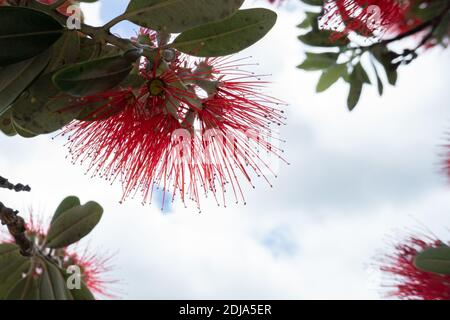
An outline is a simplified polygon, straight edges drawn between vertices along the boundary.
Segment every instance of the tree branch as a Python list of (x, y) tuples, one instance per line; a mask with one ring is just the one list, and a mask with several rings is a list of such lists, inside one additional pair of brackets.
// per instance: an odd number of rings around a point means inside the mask
[(31, 256), (34, 250), (34, 246), (32, 242), (27, 238), (26, 234), (26, 226), (25, 222), (23, 218), (17, 215), (18, 211), (5, 207), (0, 201), (0, 220), (2, 225), (6, 225), (10, 233), (13, 237), (16, 243), (20, 248), (21, 254), (25, 256)]
[[(27, 238), (26, 234), (26, 226), (25, 222), (23, 218), (17, 215), (18, 211), (8, 208), (0, 202), (0, 221), (2, 225), (6, 225), (10, 233), (21, 250), (21, 254), (25, 256), (29, 256), (33, 254), (34, 247), (33, 243)], [(10, 183), (7, 179), (0, 176), (0, 188), (4, 188), (18, 192), (23, 191), (30, 191), (31, 189), (28, 185), (18, 184), (14, 184)]]
[(9, 180), (0, 176), (0, 188), (4, 188), (18, 192), (23, 191), (27, 192), (31, 191), (31, 189), (28, 185), (24, 185), (20, 183), (18, 184), (13, 184), (8, 181)]

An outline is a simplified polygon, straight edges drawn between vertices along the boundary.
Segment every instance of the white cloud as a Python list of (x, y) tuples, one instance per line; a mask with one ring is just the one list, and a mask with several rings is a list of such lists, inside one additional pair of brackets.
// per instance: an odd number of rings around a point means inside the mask
[[(447, 89), (449, 64), (448, 54), (437, 50), (431, 51), (400, 72), (399, 84), (395, 89), (387, 88), (384, 98), (377, 98), (374, 88), (366, 88), (361, 103), (352, 114), (345, 107), (346, 89), (342, 84), (321, 95), (313, 94), (318, 73), (307, 73), (294, 68), (302, 59), (303, 48), (296, 38), (301, 14), (292, 7), (281, 9), (278, 24), (269, 36), (241, 55), (252, 55), (260, 64), (260, 73), (272, 73), (275, 81), (272, 94), (290, 103), (288, 125), (281, 129), (288, 141), (284, 147), (291, 166), (282, 166), (273, 189), (258, 181), (256, 190), (247, 189), (248, 206), (232, 205), (226, 209), (216, 207), (212, 201), (206, 201), (200, 214), (192, 207), (185, 209), (176, 202), (170, 215), (161, 214), (157, 205), (142, 207), (138, 198), (119, 206), (120, 186), (86, 176), (81, 166), (69, 164), (61, 138), (53, 141), (47, 136), (31, 140), (1, 137), (0, 167), (3, 175), (14, 181), (29, 183), (34, 188), (31, 194), (17, 194), (1, 191), (2, 201), (12, 207), (26, 209), (30, 204), (49, 215), (63, 197), (69, 194), (79, 195), (83, 201), (96, 200), (106, 207), (103, 220), (91, 238), (94, 247), (117, 252), (115, 276), (123, 281), (124, 298), (250, 298), (294, 298), (301, 299), (324, 298), (377, 298), (381, 296), (373, 287), (367, 265), (371, 263), (376, 250), (385, 246), (384, 236), (396, 228), (418, 225), (417, 219), (444, 236), (449, 236), (445, 227), (450, 225), (450, 193), (438, 171), (438, 146), (448, 125), (448, 101), (450, 97)], [(100, 26), (102, 9), (99, 3), (85, 7), (87, 22)]]
[(81, 3), (81, 8), (83, 12), (85, 20), (85, 23), (90, 25), (97, 26), (101, 26), (103, 22), (101, 17), (102, 3), (103, 2), (97, 1), (99, 2), (89, 3)]

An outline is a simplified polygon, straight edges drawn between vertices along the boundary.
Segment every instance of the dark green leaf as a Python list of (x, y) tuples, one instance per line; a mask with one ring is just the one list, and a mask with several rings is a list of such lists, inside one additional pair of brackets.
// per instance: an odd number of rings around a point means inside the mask
[(220, 22), (209, 24), (192, 29), (182, 33), (173, 42), (172, 46), (182, 52), (197, 56), (205, 57), (222, 56), (232, 54), (241, 51), (255, 43), (265, 36), (274, 25), (278, 16), (272, 11), (265, 9), (249, 9), (247, 10), (241, 10), (231, 17)]
[(351, 111), (355, 108), (361, 96), (363, 85), (363, 81), (361, 77), (356, 68), (355, 68), (350, 75), (350, 90), (347, 101), (348, 109)]
[(99, 222), (103, 214), (103, 210), (101, 206), (94, 202), (89, 202), (84, 205), (73, 207), (59, 215), (59, 216), (51, 225), (47, 235), (46, 246), (50, 248), (62, 248), (79, 241), (80, 240), (92, 231)]
[(433, 248), (427, 249), (419, 253), (416, 257), (414, 263), (417, 268), (423, 271), (430, 272), (443, 275), (450, 275), (450, 247), (446, 246), (443, 246), (438, 248)]
[(383, 45), (379, 45), (372, 47), (371, 52), (373, 55), (384, 68), (388, 81), (391, 85), (395, 85), (397, 81), (398, 76), (397, 69), (399, 65), (398, 63), (393, 63), (393, 59), (394, 60), (400, 56), (397, 53), (390, 51)]
[(8, 293), (17, 282), (22, 279), (22, 274), (29, 271), (30, 265), (30, 259), (23, 257), (20, 253), (20, 248), (13, 244), (0, 244), (0, 300), (5, 299)]
[(336, 32), (325, 30), (319, 30), (315, 31), (311, 31), (297, 38), (305, 44), (310, 46), (325, 47), (335, 47), (347, 45), (349, 43), (349, 39), (345, 36), (343, 36), (337, 39), (332, 38), (336, 35)]
[(179, 33), (194, 27), (217, 21), (222, 20), (230, 16), (237, 11), (245, 0), (223, 0), (219, 1), (215, 0), (131, 0), (126, 11), (126, 16), (128, 20), (141, 26), (160, 31), (171, 33)]
[[(70, 293), (72, 299), (75, 300), (95, 300), (94, 296), (87, 286), (83, 280), (84, 279), (80, 279), (80, 287), (79, 289), (73, 288), (75, 289), (69, 289), (69, 295)], [(70, 281), (69, 277), (74, 274), (69, 274), (66, 270), (62, 273), (66, 283), (67, 285), (69, 280)]]
[(63, 213), (72, 208), (81, 205), (80, 199), (78, 197), (74, 196), (69, 196), (64, 199), (59, 205), (56, 210), (52, 218), (52, 223)]
[(373, 64), (372, 63), (373, 68), (377, 81), (377, 86), (379, 95), (382, 96), (384, 90), (384, 86), (379, 74), (378, 71), (377, 67)]
[(39, 300), (39, 281), (32, 275), (24, 278), (18, 281), (14, 287), (10, 290), (5, 300)]
[(64, 28), (53, 18), (45, 13), (24, 7), (2, 6), (0, 9), (0, 19), (1, 23), (0, 34), (0, 66), (5, 66), (29, 59), (43, 52), (56, 42), (61, 36)]
[(331, 67), (325, 70), (324, 71), (321, 76), (318, 83), (316, 88), (316, 92), (322, 92), (326, 90), (336, 82), (340, 78), (347, 72), (346, 64), (339, 64)]
[(0, 115), (7, 111), (11, 105), (42, 71), (47, 65), (51, 56), (48, 51), (47, 51), (42, 54), (31, 59), (14, 64), (0, 69)]
[(86, 96), (105, 91), (113, 88), (122, 82), (128, 75), (132, 69), (132, 62), (121, 55), (111, 57), (101, 58), (80, 63), (70, 66), (59, 71), (54, 75), (53, 80), (56, 86), (61, 90), (73, 96)]
[(40, 277), (39, 291), (40, 293), (40, 300), (67, 300), (72, 299), (72, 297), (68, 289), (67, 290), (66, 282), (62, 274), (63, 271), (56, 266), (52, 263), (48, 261), (42, 261), (43, 271)]
[(39, 135), (39, 134), (34, 133), (26, 130), (15, 124), (13, 120), (13, 126), (18, 135), (24, 138), (33, 138)]
[(367, 73), (361, 63), (359, 63), (353, 68), (355, 68), (355, 72), (360, 80), (364, 83), (369, 84), (371, 84), (371, 82), (369, 78)]
[(79, 107), (71, 107), (74, 102), (72, 97), (60, 92), (54, 85), (52, 81), (52, 73), (40, 77), (13, 105), (12, 110), (12, 119), (14, 127), (19, 128), (23, 131), (36, 135), (50, 133), (60, 129), (77, 117), (80, 112)]
[(81, 281), (81, 285), (80, 289), (74, 289), (70, 290), (73, 300), (87, 300), (85, 301), (91, 300), (95, 300), (95, 297), (83, 281)]
[(311, 53), (307, 52), (306, 54), (306, 58), (302, 64), (298, 66), (298, 68), (309, 71), (325, 69), (335, 64), (339, 56), (339, 53), (333, 53), (329, 52), (325, 53)]
[(18, 134), (14, 128), (11, 118), (11, 110), (8, 110), (6, 113), (1, 116), (0, 117), (0, 131), (4, 133), (5, 135), (10, 136), (14, 136)]
[(316, 6), (323, 6), (324, 4), (324, 0), (300, 0), (306, 4)]
[(77, 62), (79, 56), (80, 48), (80, 37), (78, 31), (74, 30), (65, 32), (63, 36), (53, 45), (52, 50), (52, 56), (48, 66), (46, 72), (56, 71), (64, 65)]

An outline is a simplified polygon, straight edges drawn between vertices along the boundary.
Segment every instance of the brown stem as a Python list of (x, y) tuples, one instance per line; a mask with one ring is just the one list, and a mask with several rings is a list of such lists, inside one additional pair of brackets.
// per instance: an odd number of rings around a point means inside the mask
[(17, 215), (18, 211), (5, 207), (0, 201), (0, 220), (2, 225), (6, 225), (10, 233), (13, 237), (16, 243), (20, 248), (21, 254), (25, 256), (31, 256), (34, 250), (34, 246), (32, 242), (27, 238), (26, 233), (26, 226), (25, 222), (23, 218)]

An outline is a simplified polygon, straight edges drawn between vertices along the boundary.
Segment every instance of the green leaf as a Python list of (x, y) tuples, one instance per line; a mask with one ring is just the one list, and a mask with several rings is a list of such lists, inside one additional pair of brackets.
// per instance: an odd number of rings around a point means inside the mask
[(43, 272), (40, 278), (39, 288), (40, 296), (40, 300), (66, 300), (73, 299), (67, 287), (66, 282), (64, 278), (60, 269), (52, 263), (47, 261), (42, 261), (43, 267)]
[(340, 78), (347, 72), (346, 64), (339, 64), (331, 67), (325, 70), (322, 74), (320, 78), (316, 88), (316, 92), (322, 92), (326, 90), (336, 82)]
[(52, 46), (52, 56), (46, 71), (47, 72), (58, 70), (60, 68), (65, 65), (77, 62), (80, 50), (80, 38), (79, 34), (77, 30), (65, 32), (63, 36)]
[(77, 62), (82, 62), (102, 57), (102, 58), (115, 56), (120, 54), (123, 52), (117, 47), (112, 45), (100, 43), (90, 38), (82, 37), (80, 40), (80, 48), (77, 60)]
[(314, 30), (298, 37), (299, 40), (305, 44), (310, 46), (323, 47), (335, 47), (347, 45), (351, 41), (345, 36), (335, 40), (334, 41), (333, 36), (337, 33), (327, 30)]
[(445, 7), (448, 3), (445, 1), (436, 0), (434, 1), (427, 1), (426, 5), (423, 5), (423, 3), (419, 2), (411, 9), (411, 16), (417, 18), (421, 21), (427, 21), (431, 20), (440, 14), (445, 10)]
[(8, 293), (17, 282), (22, 279), (22, 274), (28, 272), (30, 267), (31, 263), (30, 259), (22, 256), (20, 253), (20, 249), (17, 245), (13, 244), (0, 244), (0, 300), (5, 299)]
[(103, 213), (103, 208), (95, 202), (89, 202), (84, 205), (73, 207), (59, 215), (59, 216), (51, 225), (47, 235), (46, 246), (50, 248), (62, 248), (79, 241), (92, 231), (99, 222)]
[(13, 120), (13, 126), (15, 130), (20, 137), (27, 138), (33, 138), (39, 135), (39, 134), (34, 133), (26, 130), (15, 124)]
[(70, 294), (72, 295), (73, 300), (84, 300), (86, 301), (91, 300), (95, 300), (95, 298), (94, 296), (87, 286), (82, 280), (80, 289), (74, 289), (70, 290)]
[(427, 249), (419, 253), (414, 260), (414, 264), (418, 269), (426, 272), (430, 272), (443, 275), (450, 275), (450, 247), (446, 246), (443, 246), (438, 248), (433, 248)]
[(350, 111), (352, 111), (356, 106), (361, 96), (362, 90), (364, 84), (370, 84), (371, 82), (366, 72), (361, 63), (355, 65), (353, 70), (349, 78), (350, 90), (347, 103)]
[(81, 204), (80, 200), (78, 197), (74, 196), (69, 196), (62, 200), (62, 201), (57, 208), (52, 218), (51, 223), (52, 223), (62, 214), (68, 210), (74, 207), (82, 205)]
[(79, 289), (74, 289), (70, 291), (72, 295), (74, 300), (87, 300), (85, 301), (91, 300), (95, 300), (95, 298), (91, 291), (88, 288), (84, 282), (81, 282), (81, 288)]
[(6, 67), (0, 68), (0, 116), (7, 111), (11, 105), (19, 96), (42, 71), (48, 64), (50, 56), (48, 51), (31, 59), (14, 64)]
[(113, 88), (122, 82), (128, 75), (132, 69), (132, 61), (121, 55), (117, 55), (112, 57), (101, 58), (80, 63), (70, 66), (59, 71), (53, 76), (53, 81), (59, 89), (73, 96), (86, 96), (105, 91)]
[(24, 278), (17, 282), (15, 286), (11, 289), (6, 298), (6, 300), (39, 300), (39, 281), (32, 275)]
[[(75, 289), (68, 289), (70, 295), (73, 300), (95, 300), (94, 296), (85, 283), (81, 278), (80, 280), (80, 287), (79, 289), (73, 288)], [(71, 275), (65, 270), (63, 272), (63, 276), (66, 283), (66, 286), (68, 280)]]
[(131, 0), (125, 13), (126, 19), (138, 25), (158, 31), (162, 31), (170, 33), (179, 33), (194, 27), (217, 21), (222, 20), (230, 16), (240, 8), (245, 0), (223, 0), (219, 1), (215, 0)]
[(29, 59), (43, 52), (56, 42), (61, 36), (64, 29), (62, 25), (57, 22), (54, 18), (42, 12), (27, 8), (11, 6), (6, 7), (2, 6), (0, 9), (0, 19), (1, 23), (0, 34), (0, 66), (5, 66)]
[(17, 245), (8, 243), (1, 243), (0, 246), (0, 274), (5, 266), (5, 260), (7, 263), (9, 259), (15, 256), (20, 257), (20, 249)]
[(377, 67), (372, 63), (372, 65), (377, 81), (377, 86), (379, 95), (382, 96), (384, 91), (384, 86), (378, 71)]
[(396, 84), (398, 77), (397, 69), (400, 64), (391, 62), (400, 56), (396, 52), (389, 51), (387, 47), (383, 45), (376, 45), (370, 51), (377, 60), (384, 68), (389, 84), (394, 85)]
[(306, 52), (306, 58), (303, 63), (298, 66), (298, 68), (309, 71), (320, 70), (330, 67), (335, 64), (340, 54), (338, 53), (327, 52), (325, 53), (314, 53)]
[(367, 73), (363, 67), (361, 63), (359, 63), (355, 65), (355, 71), (358, 77), (362, 82), (367, 84), (371, 84), (370, 78), (369, 78)]
[(314, 6), (323, 6), (324, 4), (324, 0), (300, 0), (306, 4)]
[(1, 116), (0, 117), (0, 131), (4, 133), (5, 135), (10, 136), (14, 136), (18, 134), (14, 128), (11, 118), (11, 110), (8, 110), (6, 113)]
[(437, 27), (433, 34), (434, 37), (438, 43), (441, 43), (444, 39), (449, 37), (449, 33), (448, 30), (450, 30), (450, 10), (442, 19), (442, 20)]
[(171, 45), (180, 51), (191, 55), (203, 57), (223, 56), (235, 53), (241, 51), (255, 43), (265, 36), (274, 25), (277, 19), (277, 15), (273, 11), (266, 9), (250, 9), (246, 10), (241, 10), (231, 17), (220, 22), (204, 25), (184, 32), (179, 35)]
[(80, 112), (80, 108), (72, 107), (74, 98), (65, 94), (60, 92), (55, 86), (52, 81), (52, 73), (40, 77), (13, 105), (12, 110), (12, 119), (14, 127), (19, 128), (23, 131), (36, 135), (50, 133), (60, 129), (67, 124), (76, 118)]
[(363, 85), (363, 81), (357, 69), (355, 68), (350, 75), (350, 90), (347, 101), (348, 109), (351, 111), (355, 108), (361, 96)]

